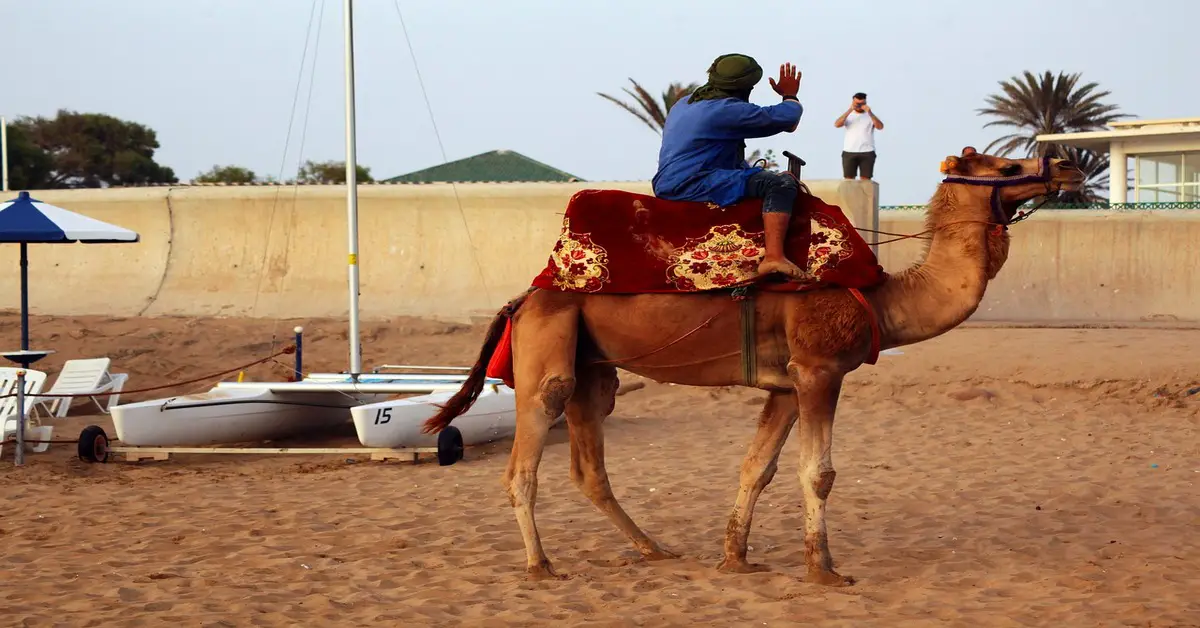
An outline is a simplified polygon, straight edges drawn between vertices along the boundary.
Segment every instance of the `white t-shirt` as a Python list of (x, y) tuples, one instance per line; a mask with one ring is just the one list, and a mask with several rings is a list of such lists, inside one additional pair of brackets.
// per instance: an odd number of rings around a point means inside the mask
[(873, 138), (873, 133), (875, 129), (873, 120), (868, 113), (851, 112), (847, 117), (844, 123), (845, 134), (844, 143), (844, 151), (857, 153), (862, 152), (870, 152), (875, 150)]

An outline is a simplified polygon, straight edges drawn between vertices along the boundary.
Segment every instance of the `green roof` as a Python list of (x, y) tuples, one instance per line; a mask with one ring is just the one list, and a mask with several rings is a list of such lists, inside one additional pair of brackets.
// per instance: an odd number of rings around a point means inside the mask
[(582, 181), (580, 177), (559, 170), (513, 151), (505, 150), (496, 150), (420, 170), (384, 180), (388, 183), (478, 182), (559, 182)]

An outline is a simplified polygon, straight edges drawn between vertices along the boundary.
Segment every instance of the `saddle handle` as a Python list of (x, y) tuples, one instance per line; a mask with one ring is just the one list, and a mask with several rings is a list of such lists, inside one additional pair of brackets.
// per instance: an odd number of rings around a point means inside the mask
[(801, 179), (801, 167), (807, 164), (804, 160), (787, 150), (782, 151), (782, 153), (788, 160), (788, 165), (787, 169), (799, 182)]
[(788, 172), (792, 174), (798, 182), (800, 190), (806, 194), (811, 196), (811, 191), (801, 179), (801, 167), (807, 164), (803, 159), (786, 150), (781, 152), (788, 160)]

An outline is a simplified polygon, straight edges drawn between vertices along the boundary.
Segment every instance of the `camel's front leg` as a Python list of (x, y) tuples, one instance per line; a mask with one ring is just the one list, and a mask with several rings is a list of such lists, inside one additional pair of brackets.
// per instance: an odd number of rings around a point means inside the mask
[(827, 368), (802, 367), (793, 363), (788, 368), (796, 384), (796, 393), (800, 415), (801, 462), (800, 477), (805, 499), (806, 520), (805, 525), (805, 555), (807, 570), (806, 580), (816, 583), (837, 586), (853, 585), (854, 579), (835, 573), (828, 542), (826, 523), (826, 503), (836, 476), (831, 455), (834, 416), (844, 374)]
[(742, 573), (766, 571), (768, 567), (747, 563), (748, 540), (753, 513), (757, 499), (775, 475), (779, 456), (797, 416), (796, 396), (791, 392), (772, 392), (764, 406), (755, 437), (744, 458), (742, 465), (739, 492), (727, 526), (724, 549), (724, 558), (718, 569), (725, 572)]

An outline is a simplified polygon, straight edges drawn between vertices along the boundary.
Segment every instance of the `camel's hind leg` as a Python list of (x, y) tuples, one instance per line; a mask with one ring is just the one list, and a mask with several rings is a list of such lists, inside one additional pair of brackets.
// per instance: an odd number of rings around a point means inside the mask
[(532, 579), (557, 577), (543, 549), (534, 516), (537, 488), (537, 473), (551, 425), (563, 412), (575, 388), (574, 366), (578, 319), (578, 310), (573, 303), (559, 304), (547, 303), (531, 298), (518, 313), (519, 320), (515, 320), (513, 332), (516, 418), (516, 431), (509, 461), (503, 481), (516, 515), (527, 553), (527, 571)]
[(580, 491), (623, 532), (647, 560), (669, 559), (678, 557), (663, 549), (637, 526), (619, 504), (613, 493), (604, 464), (603, 421), (613, 410), (618, 382), (615, 368), (605, 365), (580, 365), (577, 369), (577, 383), (574, 394), (567, 405), (566, 416), (568, 421), (571, 459), (570, 476)]
[(838, 586), (853, 584), (853, 578), (843, 576), (835, 572), (828, 542), (826, 523), (826, 503), (836, 476), (831, 457), (834, 417), (844, 374), (824, 368), (802, 367), (794, 363), (789, 365), (789, 371), (795, 381), (800, 413), (801, 464), (800, 478), (805, 500), (805, 557), (807, 569), (806, 579), (814, 583)]
[(772, 480), (776, 472), (780, 453), (797, 418), (797, 406), (795, 393), (789, 392), (771, 392), (762, 412), (755, 437), (742, 462), (739, 492), (727, 526), (724, 550), (724, 558), (718, 569), (726, 572), (743, 573), (767, 571), (765, 566), (747, 563), (748, 538), (755, 504), (761, 493)]

